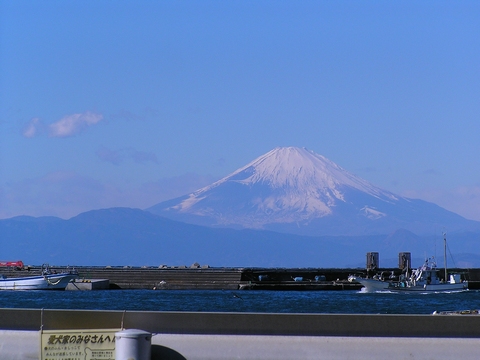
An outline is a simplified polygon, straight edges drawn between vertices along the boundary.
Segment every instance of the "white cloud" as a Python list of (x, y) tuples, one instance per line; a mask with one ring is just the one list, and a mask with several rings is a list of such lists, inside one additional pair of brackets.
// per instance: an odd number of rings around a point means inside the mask
[[(48, 125), (48, 129), (50, 137), (67, 137), (72, 136), (86, 129), (88, 126), (95, 125), (103, 119), (103, 115), (87, 111), (87, 112), (75, 114), (67, 115), (58, 121)], [(29, 123), (24, 128), (22, 132), (23, 137), (32, 138), (41, 134), (44, 133), (47, 127), (38, 117), (31, 119)]]
[(94, 113), (88, 111), (84, 113), (68, 115), (64, 117), (60, 120), (54, 123), (49, 125), (50, 136), (55, 137), (66, 137), (74, 135), (82, 131), (87, 127), (98, 123), (103, 119), (103, 115)]
[(22, 132), (23, 136), (28, 138), (32, 138), (36, 136), (43, 127), (43, 123), (42, 125), (40, 118), (32, 118), (30, 122), (26, 125)]

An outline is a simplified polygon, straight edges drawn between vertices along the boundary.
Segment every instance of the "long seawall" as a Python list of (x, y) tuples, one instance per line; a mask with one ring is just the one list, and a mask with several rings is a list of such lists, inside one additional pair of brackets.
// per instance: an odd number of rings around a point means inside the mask
[(200, 359), (350, 359), (380, 360), (389, 359), (434, 359), (438, 360), (459, 358), (463, 360), (478, 359), (480, 340), (480, 315), (379, 315), (318, 314), (207, 313), (185, 312), (103, 311), (78, 310), (0, 309), (0, 359), (39, 359), (46, 346), (41, 342), (46, 331), (57, 342), (61, 353), (55, 359), (62, 359), (62, 339), (66, 339), (65, 332), (88, 331), (111, 329), (138, 329), (151, 333), (151, 359), (195, 360)]

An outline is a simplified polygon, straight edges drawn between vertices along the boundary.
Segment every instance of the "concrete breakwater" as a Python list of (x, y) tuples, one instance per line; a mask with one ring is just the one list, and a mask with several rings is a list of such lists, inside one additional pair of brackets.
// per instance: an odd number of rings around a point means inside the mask
[[(361, 288), (359, 284), (348, 282), (347, 277), (352, 274), (367, 274), (366, 269), (284, 268), (214, 268), (205, 266), (179, 267), (172, 267), (162, 266), (158, 267), (86, 266), (75, 266), (81, 279), (109, 279), (110, 289), (182, 289), (189, 290), (193, 289), (210, 290), (224, 289), (233, 290), (239, 289), (250, 290), (353, 290)], [(20, 270), (12, 268), (3, 268), (0, 272), (7, 277), (20, 277), (29, 276), (40, 273), (40, 266), (31, 266)], [(480, 289), (480, 269), (451, 269), (463, 273), (462, 277), (469, 280), (469, 289)], [(399, 269), (376, 269), (374, 273), (369, 271), (368, 275), (382, 274), (387, 278), (392, 272), (397, 276), (401, 273)], [(58, 272), (65, 268), (58, 267)]]
[[(108, 279), (110, 289), (125, 289), (190, 290), (194, 289), (205, 290), (236, 290), (240, 289), (249, 290), (338, 290), (350, 289), (360, 289), (361, 285), (348, 282), (346, 277), (353, 272), (347, 269), (296, 269), (274, 268), (222, 268), (200, 267), (140, 267), (118, 266), (96, 267), (78, 266), (74, 269), (78, 271), (80, 280)], [(10, 270), (3, 273), (7, 276), (17, 277), (28, 276), (39, 273), (41, 267), (31, 266), (26, 270)], [(56, 271), (61, 272), (60, 266)], [(55, 271), (56, 267), (51, 267)]]

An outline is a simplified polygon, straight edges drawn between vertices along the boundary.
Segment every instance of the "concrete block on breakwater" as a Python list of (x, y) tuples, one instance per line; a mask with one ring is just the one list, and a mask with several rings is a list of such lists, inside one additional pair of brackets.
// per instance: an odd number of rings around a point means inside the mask
[(107, 279), (76, 279), (67, 285), (66, 290), (73, 291), (78, 291), (99, 290), (104, 290), (109, 289), (110, 285), (110, 281)]

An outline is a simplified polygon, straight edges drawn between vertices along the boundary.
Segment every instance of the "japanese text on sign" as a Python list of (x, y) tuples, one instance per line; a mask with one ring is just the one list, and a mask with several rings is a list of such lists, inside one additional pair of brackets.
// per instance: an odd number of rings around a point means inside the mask
[(115, 356), (115, 333), (121, 329), (107, 329), (103, 330), (50, 330), (41, 332), (41, 360), (114, 360)]

